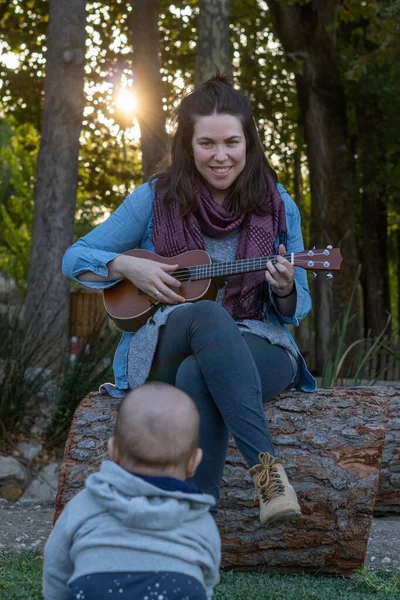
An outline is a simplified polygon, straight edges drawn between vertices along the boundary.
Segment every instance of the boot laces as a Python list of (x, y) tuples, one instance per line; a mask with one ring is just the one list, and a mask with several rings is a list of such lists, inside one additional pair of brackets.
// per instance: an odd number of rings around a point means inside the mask
[(269, 453), (263, 452), (259, 454), (260, 465), (257, 465), (258, 472), (256, 475), (255, 481), (257, 490), (260, 494), (264, 502), (268, 502), (278, 496), (284, 495), (285, 491), (285, 487), (276, 466), (274, 466), (275, 460)]

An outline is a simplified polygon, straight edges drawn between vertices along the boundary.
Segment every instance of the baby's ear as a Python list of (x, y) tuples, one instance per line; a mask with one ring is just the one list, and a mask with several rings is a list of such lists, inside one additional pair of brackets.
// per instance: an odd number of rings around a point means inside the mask
[(109, 457), (110, 460), (118, 464), (119, 464), (119, 453), (118, 448), (115, 437), (113, 436), (108, 439), (107, 446)]
[(203, 456), (203, 452), (201, 448), (196, 448), (192, 453), (187, 466), (186, 473), (186, 477), (189, 478), (193, 477), (198, 467), (202, 460)]

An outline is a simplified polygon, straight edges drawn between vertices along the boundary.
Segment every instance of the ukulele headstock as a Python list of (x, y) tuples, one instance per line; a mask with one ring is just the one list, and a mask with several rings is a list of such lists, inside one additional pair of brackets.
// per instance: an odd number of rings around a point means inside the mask
[(295, 254), (293, 264), (304, 269), (313, 271), (313, 280), (317, 277), (316, 271), (320, 270), (327, 271), (326, 279), (332, 279), (333, 277), (331, 271), (340, 270), (342, 261), (343, 259), (341, 253), (340, 248), (333, 248), (330, 244), (324, 249), (316, 249), (315, 247), (309, 250)]

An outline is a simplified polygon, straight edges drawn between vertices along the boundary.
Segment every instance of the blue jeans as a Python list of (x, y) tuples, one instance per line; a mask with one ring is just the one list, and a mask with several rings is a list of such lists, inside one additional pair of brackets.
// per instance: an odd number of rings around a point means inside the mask
[(286, 351), (279, 346), (273, 345), (261, 337), (241, 332), (229, 313), (219, 304), (208, 301), (201, 301), (183, 307), (171, 313), (166, 324), (161, 332), (149, 379), (153, 381), (161, 381), (175, 385), (190, 395), (197, 404), (201, 416), (200, 441), (204, 457), (193, 479), (195, 484), (218, 500), (230, 431), (235, 439), (237, 446), (250, 468), (258, 462), (259, 452), (269, 452), (272, 456), (276, 455), (264, 414), (263, 403), (273, 398), (288, 387), (293, 378), (293, 365)]

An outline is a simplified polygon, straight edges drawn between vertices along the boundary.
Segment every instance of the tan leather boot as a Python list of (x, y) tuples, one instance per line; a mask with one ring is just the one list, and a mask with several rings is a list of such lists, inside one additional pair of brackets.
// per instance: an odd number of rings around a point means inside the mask
[(251, 468), (249, 472), (253, 480), (260, 502), (260, 520), (262, 525), (266, 527), (278, 521), (282, 522), (294, 519), (301, 515), (301, 511), (294, 488), (289, 482), (283, 466), (280, 459), (275, 458), (268, 453), (263, 452), (259, 454), (260, 463)]

